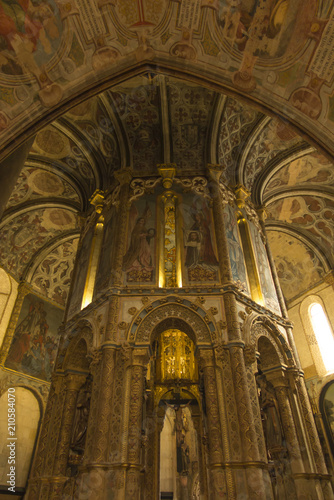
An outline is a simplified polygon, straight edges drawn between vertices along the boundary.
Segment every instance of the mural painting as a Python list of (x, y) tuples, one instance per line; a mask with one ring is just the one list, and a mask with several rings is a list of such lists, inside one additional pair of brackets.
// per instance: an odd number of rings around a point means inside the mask
[(246, 269), (238, 230), (236, 217), (233, 208), (227, 204), (224, 210), (225, 228), (225, 232), (228, 243), (230, 262), (233, 279), (241, 290), (250, 295), (247, 279)]
[(58, 329), (62, 321), (63, 315), (63, 310), (56, 307), (30, 293), (25, 296), (12, 341), (5, 364), (6, 367), (29, 375), (44, 380), (50, 381), (52, 369), (54, 364), (57, 352), (59, 340)]
[(21, 75), (29, 71), (35, 74), (40, 74), (39, 66), (46, 64), (60, 45), (62, 26), (58, 9), (53, 0), (2, 0), (0, 7), (0, 47), (1, 51), (0, 62), (0, 71), (9, 75)]
[(123, 258), (123, 270), (126, 276), (126, 282), (130, 284), (137, 283), (151, 283), (155, 281), (156, 273), (156, 215), (155, 202), (153, 198), (147, 197), (146, 199), (137, 201), (131, 205), (129, 217), (127, 250)]
[(218, 264), (211, 213), (207, 201), (201, 198), (194, 198), (193, 195), (185, 195), (182, 203), (180, 207), (183, 220), (183, 252), (184, 276), (186, 281), (190, 283), (197, 282), (217, 282), (219, 278), (218, 271)]
[(331, 381), (325, 386), (321, 393), (320, 400), (320, 408), (322, 416), (324, 421), (326, 432), (331, 449), (332, 453), (334, 453), (334, 381)]
[(323, 279), (325, 271), (318, 257), (312, 249), (290, 234), (285, 234), (278, 231), (267, 231), (268, 240), (275, 262), (277, 272), (285, 299), (290, 300), (304, 292), (306, 290), (313, 287)]
[(264, 244), (262, 240), (259, 232), (255, 225), (251, 222), (249, 222), (249, 226), (256, 260), (259, 276), (261, 288), (265, 303), (265, 306), (279, 314), (281, 313), (277, 297), (276, 291), (268, 261), (266, 250)]

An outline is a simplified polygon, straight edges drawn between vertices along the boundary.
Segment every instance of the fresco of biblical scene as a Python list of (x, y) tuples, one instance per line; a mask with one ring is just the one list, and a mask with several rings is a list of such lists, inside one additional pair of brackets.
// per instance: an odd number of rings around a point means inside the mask
[(321, 393), (320, 400), (320, 408), (321, 412), (324, 422), (327, 435), (330, 445), (332, 453), (334, 453), (334, 381), (331, 381), (325, 386)]
[(128, 239), (122, 267), (125, 274), (125, 279), (128, 284), (141, 283), (155, 283), (156, 273), (156, 217), (155, 198), (147, 198), (134, 202), (131, 206), (129, 215), (128, 234)]
[(81, 309), (82, 301), (86, 280), (88, 269), (89, 260), (93, 236), (94, 234), (94, 226), (88, 229), (88, 232), (84, 236), (81, 244), (79, 243), (78, 251), (76, 260), (74, 268), (74, 278), (73, 283), (72, 294), (70, 297), (70, 304), (68, 312), (68, 318), (72, 317), (74, 314), (78, 313)]
[(1, 51), (0, 62), (0, 72), (10, 75), (21, 75), (29, 71), (33, 73), (39, 73), (38, 67), (48, 62), (52, 57), (59, 46), (61, 41), (62, 26), (58, 9), (54, 0), (2, 0), (0, 7), (0, 47)]
[(259, 232), (256, 226), (251, 222), (249, 222), (249, 227), (256, 260), (259, 276), (261, 288), (265, 304), (265, 306), (279, 314), (281, 313), (280, 308), (277, 297), (276, 291), (271, 272), (267, 256), (266, 249), (262, 240)]
[(311, 26), (311, 19), (315, 16), (317, 5), (316, 0), (230, 0), (224, 0), (220, 3), (219, 20), (224, 40), (233, 51), (248, 53), (250, 56), (259, 57), (264, 59), (277, 58), (289, 59), (295, 56), (303, 47), (307, 41)]
[(99, 292), (105, 290), (108, 286), (110, 279), (110, 277), (114, 270), (111, 268), (112, 256), (112, 252), (114, 237), (114, 228), (113, 209), (110, 209), (104, 217), (104, 231), (103, 240), (97, 272), (95, 282), (94, 291), (94, 295)]
[(58, 347), (59, 339), (58, 329), (62, 321), (63, 315), (63, 310), (56, 307), (32, 294), (27, 294), (24, 299), (12, 341), (5, 364), (6, 367), (25, 374), (44, 380), (50, 381), (53, 367), (56, 357)]
[(214, 236), (214, 231), (212, 222), (211, 211), (206, 200), (200, 198), (196, 198), (190, 193), (183, 196), (183, 201), (180, 205), (180, 209), (183, 221), (182, 227), (183, 231), (183, 275), (186, 283), (193, 283), (204, 282), (208, 283), (217, 282), (219, 278), (217, 253)]
[(250, 295), (243, 252), (240, 241), (237, 220), (233, 208), (227, 204), (224, 210), (225, 232), (228, 244), (229, 256), (233, 279), (241, 290), (248, 295)]

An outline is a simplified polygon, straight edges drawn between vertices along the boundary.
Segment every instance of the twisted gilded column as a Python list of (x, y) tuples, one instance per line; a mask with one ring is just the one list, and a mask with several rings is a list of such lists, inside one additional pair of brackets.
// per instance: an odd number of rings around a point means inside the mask
[(216, 372), (214, 360), (213, 351), (200, 349), (200, 367), (203, 372), (205, 395), (205, 402), (207, 422), (208, 454), (211, 482), (210, 483), (211, 494), (210, 498), (217, 499), (227, 495), (225, 471), (223, 469), (223, 464), (224, 460), (223, 456), (221, 436), (221, 431), (216, 380)]

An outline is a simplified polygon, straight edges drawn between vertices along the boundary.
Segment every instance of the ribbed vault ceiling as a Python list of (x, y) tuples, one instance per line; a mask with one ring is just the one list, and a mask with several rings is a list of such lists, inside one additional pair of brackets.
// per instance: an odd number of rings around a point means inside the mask
[(307, 143), (286, 123), (262, 113), (235, 99), (194, 84), (171, 77), (149, 73), (132, 79), (80, 104), (38, 132), (23, 169), (8, 203), (0, 225), (0, 264), (18, 280), (28, 280), (36, 290), (63, 305), (66, 301), (80, 230), (80, 217), (89, 207), (89, 198), (96, 189), (108, 190), (115, 183), (113, 172), (123, 166), (133, 166), (134, 176), (156, 176), (158, 163), (176, 163), (178, 176), (203, 175), (208, 163), (220, 164), (225, 182), (231, 186), (241, 183), (251, 192), (251, 198), (255, 206), (265, 205), (268, 215), (266, 222), (269, 239), (286, 299), (290, 300), (313, 286), (326, 276), (334, 263), (333, 241), (334, 227), (334, 168), (331, 162)]

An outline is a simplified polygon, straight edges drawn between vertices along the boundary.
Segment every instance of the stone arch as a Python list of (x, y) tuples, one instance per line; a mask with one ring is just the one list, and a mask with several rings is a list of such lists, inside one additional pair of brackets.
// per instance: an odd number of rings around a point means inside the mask
[(157, 300), (141, 311), (136, 315), (132, 323), (128, 337), (129, 341), (141, 345), (145, 344), (148, 346), (156, 335), (165, 329), (170, 328), (178, 328), (187, 333), (196, 345), (209, 345), (213, 344), (217, 337), (215, 324), (207, 312), (199, 306), (185, 299), (178, 298), (172, 296), (162, 300)]
[(248, 338), (249, 344), (253, 349), (258, 350), (262, 349), (263, 359), (267, 357), (266, 366), (289, 365), (293, 362), (292, 352), (285, 338), (282, 333), (274, 323), (267, 317), (259, 315), (253, 315), (248, 326)]
[(93, 345), (93, 335), (92, 328), (89, 322), (85, 321), (81, 321), (77, 326), (74, 332), (74, 337), (69, 336), (68, 341), (62, 350), (61, 356), (63, 356), (62, 367), (66, 370), (80, 370), (88, 372), (89, 370), (89, 365), (88, 354)]

